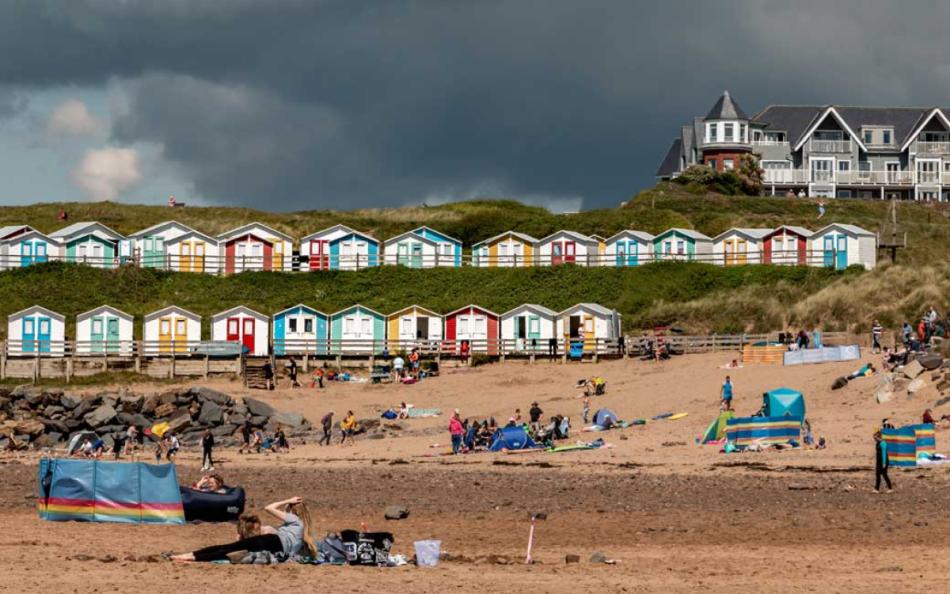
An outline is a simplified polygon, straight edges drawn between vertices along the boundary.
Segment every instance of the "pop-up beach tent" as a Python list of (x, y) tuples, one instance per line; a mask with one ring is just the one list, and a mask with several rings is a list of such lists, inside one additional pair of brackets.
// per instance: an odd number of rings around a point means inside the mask
[(609, 409), (604, 408), (597, 410), (593, 417), (593, 425), (604, 427), (609, 418), (612, 425), (615, 424), (619, 421), (617, 415)]
[(40, 461), (38, 477), (39, 496), (37, 506), (40, 517), (52, 521), (78, 520), (83, 521), (162, 524), (184, 524), (184, 513), (174, 464), (154, 465), (137, 462), (132, 463), (74, 459), (44, 459)]
[(726, 434), (727, 422), (735, 416), (733, 411), (722, 411), (718, 417), (711, 422), (707, 429), (700, 438), (700, 444), (704, 444), (712, 442), (718, 441), (724, 438)]
[(494, 434), (492, 443), (489, 449), (494, 452), (505, 450), (518, 450), (538, 447), (522, 426), (500, 428)]
[(805, 419), (805, 403), (803, 395), (797, 391), (786, 387), (782, 387), (767, 392), (763, 394), (763, 398), (764, 416), (769, 417), (796, 416)]

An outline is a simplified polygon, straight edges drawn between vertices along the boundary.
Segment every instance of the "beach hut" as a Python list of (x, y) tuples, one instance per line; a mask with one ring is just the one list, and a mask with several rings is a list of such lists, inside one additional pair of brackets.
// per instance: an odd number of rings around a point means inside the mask
[(672, 228), (654, 237), (653, 244), (654, 261), (666, 260), (711, 262), (713, 258), (712, 238), (693, 230), (677, 228)]
[(500, 333), (503, 346), (505, 352), (547, 352), (551, 338), (556, 338), (556, 326), (557, 312), (543, 306), (535, 304), (524, 304), (502, 314), (500, 318)]
[(218, 240), (194, 229), (169, 239), (164, 243), (170, 269), (177, 272), (191, 272), (216, 274), (220, 271), (223, 264)]
[(757, 228), (732, 228), (714, 237), (713, 244), (714, 263), (726, 266), (763, 263), (763, 250), (764, 238), (773, 230)]
[[(607, 261), (606, 254), (606, 238), (598, 234), (594, 234), (589, 236), (592, 239), (597, 242), (596, 258), (591, 261), (592, 266), (605, 266)], [(609, 264), (613, 266), (613, 263)]]
[(474, 244), (472, 248), (474, 265), (480, 267), (525, 267), (534, 265), (538, 240), (529, 235), (513, 231), (508, 231)]
[(607, 239), (605, 243), (605, 256), (602, 261), (604, 266), (624, 267), (641, 265), (652, 261), (652, 249), (654, 236), (645, 232), (633, 230), (623, 230)]
[(877, 238), (876, 234), (854, 225), (837, 223), (832, 223), (814, 233), (809, 239), (810, 250), (814, 257), (809, 260), (811, 264), (842, 270), (851, 265), (860, 265), (869, 270), (874, 268), (876, 264)]
[(219, 250), (224, 257), (225, 274), (237, 273), (248, 270), (291, 270), (293, 259), (293, 238), (261, 223), (253, 222), (224, 233), (218, 236)]
[(197, 314), (176, 306), (169, 306), (148, 314), (144, 317), (143, 337), (145, 355), (154, 355), (170, 353), (188, 353), (201, 342), (201, 318)]
[(128, 236), (133, 254), (136, 260), (143, 267), (171, 269), (172, 263), (168, 253), (167, 246), (168, 242), (181, 236), (194, 232), (194, 229), (176, 221), (166, 221), (139, 231)]
[(334, 313), (330, 317), (330, 344), (331, 352), (335, 354), (375, 354), (381, 351), (385, 344), (386, 332), (385, 315), (361, 305), (357, 304)]
[(607, 345), (614, 343), (621, 334), (620, 313), (595, 303), (579, 303), (557, 314), (556, 335), (565, 341), (575, 342), (582, 341), (584, 352), (600, 352), (606, 349)]
[(469, 305), (445, 314), (445, 339), (449, 350), (459, 352), (462, 342), (469, 342), (470, 352), (477, 353), (498, 354), (499, 328), (499, 315), (478, 305)]
[(398, 265), (413, 268), (431, 268), (436, 266), (439, 244), (426, 238), (419, 236), (412, 232), (407, 232), (385, 241), (383, 245), (383, 262), (388, 265)]
[(444, 233), (426, 226), (422, 226), (411, 231), (416, 235), (435, 242), (438, 246), (436, 264), (437, 266), (456, 267), (460, 267), (462, 259), (463, 245), (461, 241)]
[(49, 237), (62, 245), (62, 253), (66, 262), (82, 263), (99, 268), (114, 268), (125, 258), (131, 256), (131, 250), (127, 241), (119, 234), (99, 222), (80, 222), (68, 226), (52, 233)]
[(368, 267), (378, 266), (380, 262), (380, 243), (376, 238), (343, 225), (336, 225), (302, 238), (300, 250), (301, 256), (307, 258), (309, 270), (356, 270)]
[(240, 343), (248, 356), (268, 356), (269, 321), (268, 317), (256, 311), (244, 306), (238, 306), (216, 314), (212, 318), (212, 340)]
[(65, 316), (40, 306), (36, 305), (14, 313), (8, 316), (7, 347), (7, 353), (11, 356), (63, 356), (64, 352), (65, 330)]
[(762, 238), (763, 260), (765, 264), (784, 265), (806, 265), (808, 261), (808, 241), (813, 232), (803, 227), (784, 225), (773, 230)]
[(539, 240), (537, 249), (539, 265), (546, 265), (575, 264), (583, 266), (598, 265), (598, 241), (588, 236), (572, 231), (560, 230)]
[(409, 350), (415, 347), (427, 349), (442, 340), (443, 332), (443, 320), (441, 315), (435, 312), (417, 305), (413, 305), (391, 313), (387, 318), (387, 341), (390, 351)]
[[(4, 269), (20, 268), (49, 261), (62, 260), (62, 244), (47, 235), (26, 226), (15, 226), (23, 231), (7, 235), (5, 239), (0, 239), (0, 260)], [(7, 227), (0, 230), (0, 236), (3, 236), (3, 229), (10, 229)]]
[(301, 304), (277, 312), (273, 317), (273, 332), (274, 352), (277, 356), (300, 354), (326, 354), (327, 350), (329, 334), (329, 320), (328, 315), (311, 307)]
[(133, 323), (134, 319), (132, 315), (107, 305), (103, 305), (92, 310), (77, 315), (76, 332), (76, 354), (97, 354), (101, 353), (131, 355), (133, 351)]

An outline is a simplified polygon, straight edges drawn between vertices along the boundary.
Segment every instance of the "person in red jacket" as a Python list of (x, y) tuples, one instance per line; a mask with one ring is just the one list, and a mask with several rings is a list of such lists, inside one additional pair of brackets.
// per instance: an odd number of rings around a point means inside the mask
[(456, 409), (449, 422), (449, 430), (451, 437), (452, 448), (453, 454), (457, 454), (460, 452), (464, 430), (460, 417), (460, 411)]

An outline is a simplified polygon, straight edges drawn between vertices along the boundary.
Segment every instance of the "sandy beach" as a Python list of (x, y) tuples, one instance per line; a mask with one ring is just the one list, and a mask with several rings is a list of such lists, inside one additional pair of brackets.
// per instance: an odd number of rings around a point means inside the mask
[[(569, 365), (511, 362), (474, 368), (446, 368), (441, 376), (413, 385), (330, 384), (326, 389), (288, 389), (287, 381), (275, 392), (247, 391), (237, 382), (220, 380), (202, 383), (237, 396), (251, 395), (284, 410), (302, 413), (315, 424), (327, 410), (369, 418), (402, 401), (444, 411), (438, 418), (402, 420), (381, 439), (358, 438), (353, 447), (316, 446), (316, 439), (292, 439), (292, 452), (278, 455), (238, 455), (235, 447), (217, 451), (219, 473), (247, 490), (249, 511), (258, 511), (271, 501), (299, 494), (306, 498), (315, 514), (318, 534), (361, 526), (395, 533), (394, 552), (411, 556), (415, 539), (442, 539), (445, 558), (437, 568), (370, 568), (285, 565), (269, 567), (173, 564), (156, 558), (161, 551), (184, 551), (233, 538), (233, 525), (143, 526), (44, 522), (35, 515), (36, 454), (5, 455), (0, 466), (0, 562), (6, 571), (0, 592), (107, 592), (157, 588), (196, 592), (241, 592), (297, 588), (340, 591), (440, 592), (529, 588), (538, 592), (681, 592), (711, 589), (769, 592), (807, 591), (842, 592), (870, 588), (899, 592), (918, 592), (950, 576), (946, 553), (950, 532), (939, 517), (950, 500), (946, 467), (893, 471), (895, 493), (873, 494), (873, 431), (886, 416), (898, 424), (914, 421), (937, 399), (935, 390), (877, 405), (872, 397), (878, 378), (859, 379), (839, 391), (830, 391), (832, 380), (861, 366), (856, 362), (793, 367), (753, 366), (723, 371), (732, 354), (679, 356), (668, 362), (615, 361)], [(815, 435), (827, 438), (827, 450), (789, 450), (725, 455), (694, 442), (718, 411), (718, 389), (727, 372), (734, 378), (738, 414), (753, 414), (760, 406), (762, 392), (782, 385), (803, 391)], [(611, 448), (562, 453), (440, 455), (448, 449), (447, 416), (456, 407), (467, 417), (506, 419), (519, 407), (524, 415), (536, 399), (546, 414), (565, 414), (574, 420), (570, 443), (604, 437)], [(597, 434), (580, 432), (581, 401), (573, 385), (580, 378), (597, 374), (608, 379), (607, 395), (593, 399), (591, 408), (609, 407), (623, 419), (648, 418), (664, 412), (687, 412), (687, 417)], [(191, 482), (199, 476), (200, 452), (190, 449), (177, 459), (180, 482)], [(537, 526), (534, 565), (523, 565), (531, 513), (548, 514)], [(403, 521), (384, 521), (383, 509), (390, 504), (408, 505), (411, 515)], [(587, 559), (599, 551), (616, 564), (592, 564)], [(944, 451), (944, 432), (937, 430), (937, 451)], [(564, 564), (567, 554), (579, 555), (580, 564)]]

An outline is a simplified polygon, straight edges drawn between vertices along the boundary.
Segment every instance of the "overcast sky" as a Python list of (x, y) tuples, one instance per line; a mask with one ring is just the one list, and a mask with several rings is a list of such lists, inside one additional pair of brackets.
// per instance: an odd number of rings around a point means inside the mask
[(950, 105), (949, 2), (735, 0), (638, 2), (634, 0), (439, 1), (169, 0), (4, 0), (0, 10), (0, 205), (59, 200), (111, 200), (160, 204), (171, 194), (189, 203), (245, 205), (277, 210), (389, 206), (480, 197), (511, 197), (561, 210), (617, 205), (648, 184), (680, 124), (706, 112), (726, 88), (750, 115), (768, 104)]

